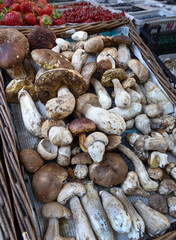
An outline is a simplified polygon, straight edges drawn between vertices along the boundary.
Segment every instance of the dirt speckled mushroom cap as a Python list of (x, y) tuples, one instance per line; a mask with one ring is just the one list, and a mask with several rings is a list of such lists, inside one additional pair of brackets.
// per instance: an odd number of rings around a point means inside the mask
[(70, 123), (68, 128), (69, 128), (70, 131), (73, 135), (74, 136), (78, 135), (83, 132), (88, 132), (93, 131), (97, 128), (96, 127), (95, 123), (91, 120), (87, 118), (78, 118), (76, 119), (75, 119)]
[(49, 202), (51, 203), (47, 203), (43, 206), (42, 210), (42, 214), (44, 217), (49, 219), (50, 218), (54, 218), (59, 219), (65, 217), (63, 218), (70, 219), (72, 215), (70, 210), (64, 206), (57, 202)]
[(112, 87), (113, 85), (112, 80), (115, 78), (119, 78), (117, 79), (121, 81), (124, 80), (127, 76), (127, 75), (125, 71), (123, 69), (119, 68), (117, 68), (108, 70), (106, 72), (105, 71), (101, 79), (101, 82), (103, 86), (108, 87)]
[(59, 68), (73, 69), (71, 62), (64, 56), (61, 54), (53, 51), (49, 49), (36, 49), (31, 52), (31, 55), (35, 63), (39, 65), (42, 68), (50, 70), (52, 69)]
[(71, 159), (71, 163), (72, 165), (76, 164), (83, 165), (88, 164), (92, 164), (92, 160), (89, 155), (88, 153), (80, 153), (76, 155)]
[(37, 89), (38, 98), (43, 102), (45, 102), (52, 98), (56, 97), (57, 91), (60, 86), (66, 84), (75, 97), (77, 97), (82, 94), (86, 91), (86, 84), (83, 78), (80, 73), (79, 73), (75, 70), (66, 69), (62, 68), (56, 68), (58, 69), (49, 70), (45, 72), (38, 77), (35, 82)]
[(125, 179), (127, 175), (128, 171), (128, 167), (124, 160), (123, 160), (119, 154), (113, 153), (105, 153), (103, 157), (103, 161), (99, 163), (94, 163), (89, 166), (89, 176), (93, 182), (99, 185), (106, 187), (112, 187), (117, 185), (118, 184), (122, 183)]

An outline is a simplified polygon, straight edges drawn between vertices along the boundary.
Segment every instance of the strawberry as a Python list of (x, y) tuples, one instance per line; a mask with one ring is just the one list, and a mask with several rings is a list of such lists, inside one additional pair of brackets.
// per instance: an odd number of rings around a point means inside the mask
[(43, 10), (43, 14), (46, 14), (50, 16), (51, 15), (54, 8), (49, 4), (45, 4), (47, 5), (44, 5), (43, 9), (41, 10)]
[(0, 7), (0, 13), (4, 7), (5, 9), (5, 4), (1, 4)]
[(7, 26), (21, 26), (23, 25), (23, 21), (22, 17), (20, 13), (15, 11), (9, 11), (11, 12), (7, 12), (4, 17), (4, 21)]
[(46, 0), (34, 0), (35, 3), (41, 5), (39, 4), (43, 5), (48, 4)]
[(17, 3), (13, 3), (11, 7), (12, 9), (12, 11), (20, 11), (20, 5)]
[(8, 8), (14, 3), (18, 3), (18, 0), (4, 0), (4, 1), (6, 8)]
[(37, 24), (37, 20), (34, 14), (30, 13), (28, 13), (26, 14), (24, 19), (27, 24), (29, 25), (33, 25)]
[(52, 21), (51, 17), (45, 14), (43, 15), (39, 18), (39, 24), (42, 26), (51, 26), (53, 24)]
[(34, 11), (37, 16), (39, 16), (43, 15), (43, 12), (41, 8), (37, 6), (34, 6)]
[(4, 25), (4, 24), (2, 20), (0, 20), (0, 25)]
[(22, 2), (20, 6), (20, 9), (23, 14), (28, 13), (32, 13), (34, 8), (34, 3), (32, 2)]

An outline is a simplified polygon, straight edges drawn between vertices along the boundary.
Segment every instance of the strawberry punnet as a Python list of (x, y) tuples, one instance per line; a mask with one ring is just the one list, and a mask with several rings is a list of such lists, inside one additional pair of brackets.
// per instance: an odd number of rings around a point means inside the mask
[(15, 11), (9, 11), (11, 12), (7, 12), (4, 17), (4, 21), (7, 26), (21, 26), (23, 25), (23, 21), (22, 17), (20, 13)]

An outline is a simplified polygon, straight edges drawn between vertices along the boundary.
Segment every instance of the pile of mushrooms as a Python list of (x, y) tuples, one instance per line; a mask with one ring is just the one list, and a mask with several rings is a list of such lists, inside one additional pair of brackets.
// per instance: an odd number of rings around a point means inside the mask
[[(76, 239), (90, 239), (111, 240), (115, 239), (114, 232), (128, 234), (128, 239), (137, 240), (144, 236), (145, 232), (154, 237), (161, 235), (171, 226), (166, 214), (176, 218), (176, 163), (169, 161), (169, 153), (176, 157), (176, 119), (172, 114), (174, 110), (174, 106), (157, 85), (150, 80), (148, 70), (139, 60), (131, 58), (130, 49), (132, 41), (129, 37), (120, 35), (112, 37), (100, 36), (89, 37), (85, 31), (78, 31), (71, 36), (73, 43), (57, 37), (53, 48), (34, 49), (31, 53), (32, 63), (37, 71), (34, 83), (28, 81), (20, 85), (20, 78), (13, 79), (6, 88), (7, 99), (13, 102), (19, 101), (24, 125), (27, 131), (39, 140), (36, 149), (25, 149), (20, 152), (20, 162), (28, 172), (33, 173), (32, 186), (35, 195), (44, 205), (42, 211), (43, 216), (49, 220), (44, 240), (74, 239), (70, 237), (61, 237), (59, 230), (59, 219), (64, 218), (68, 219), (73, 218), (75, 229), (75, 235)], [(126, 195), (142, 196), (147, 199), (148, 205), (141, 200), (137, 200), (132, 206)], [(46, 117), (40, 114), (34, 102), (36, 98), (42, 102), (46, 111)], [(134, 164), (134, 171), (129, 171), (125, 156)], [(126, 146), (120, 142), (122, 133), (126, 138), (131, 147)], [(95, 57), (95, 62), (89, 62), (89, 54)], [(104, 187), (100, 192), (96, 185)], [(131, 129), (130, 134), (124, 130)], [(37, 34), (37, 29), (31, 34)], [(34, 46), (38, 46), (37, 41)]]

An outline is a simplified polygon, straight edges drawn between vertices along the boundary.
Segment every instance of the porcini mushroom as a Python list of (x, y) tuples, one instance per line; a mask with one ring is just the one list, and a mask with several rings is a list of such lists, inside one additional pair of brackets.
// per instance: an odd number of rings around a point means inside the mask
[(171, 196), (173, 197), (169, 197), (167, 200), (167, 202), (169, 209), (169, 215), (173, 217), (174, 218), (176, 218), (176, 197), (175, 196)]
[(50, 128), (48, 136), (51, 143), (57, 146), (63, 146), (68, 145), (72, 143), (73, 139), (71, 132), (65, 127), (59, 126), (54, 126)]
[(133, 60), (129, 60), (127, 64), (130, 69), (134, 72), (140, 81), (140, 83), (145, 83), (148, 79), (149, 74), (148, 70), (140, 61), (136, 59), (131, 59)]
[(99, 103), (96, 95), (89, 93), (88, 93), (78, 97), (76, 107), (77, 116), (80, 116), (80, 112), (81, 113), (87, 118), (91, 119), (96, 125), (98, 129), (106, 133), (110, 134), (114, 134), (121, 135), (125, 128), (126, 127), (125, 122), (122, 117), (116, 115), (112, 113), (110, 113), (106, 110), (99, 107)]
[(166, 170), (166, 172), (170, 174), (174, 179), (175, 181), (176, 179), (176, 163), (175, 162), (171, 162), (167, 165)]
[(144, 149), (147, 150), (152, 150), (162, 152), (166, 152), (167, 148), (167, 144), (162, 135), (158, 133), (159, 134), (155, 134), (153, 131), (150, 138), (150, 136), (149, 136), (145, 138), (145, 142)]
[(150, 121), (146, 114), (141, 114), (135, 117), (135, 125), (138, 130), (144, 134), (148, 135), (151, 131), (150, 125)]
[(149, 156), (148, 161), (149, 166), (153, 167), (151, 168), (155, 168), (159, 167), (164, 168), (168, 163), (168, 156), (167, 154), (156, 151), (152, 151), (154, 152), (151, 152)]
[(102, 161), (99, 163), (94, 163), (89, 166), (89, 176), (93, 182), (101, 186), (107, 187), (111, 187), (123, 182), (126, 177), (128, 171), (128, 167), (124, 160), (121, 158), (119, 154), (113, 153), (105, 153), (103, 157), (103, 161)]
[(148, 158), (148, 156), (149, 154), (147, 150), (146, 152), (144, 148), (146, 135), (141, 135), (143, 136), (139, 136), (139, 138), (136, 138), (138, 139), (134, 142), (133, 146), (135, 154), (139, 157), (139, 159), (143, 161), (144, 163)]
[(68, 237), (61, 237), (60, 234), (59, 223), (59, 219), (62, 218), (71, 219), (72, 215), (69, 209), (62, 205), (56, 202), (51, 202), (45, 204), (42, 209), (42, 214), (45, 218), (49, 219), (48, 225), (44, 238), (44, 240), (52, 240), (50, 239), (57, 240), (73, 240), (76, 238)]
[(96, 191), (94, 187), (93, 182), (90, 182), (86, 184), (86, 192), (81, 198), (81, 202), (87, 214), (94, 232), (98, 239), (103, 240), (114, 240), (114, 236), (113, 231), (110, 224), (102, 205), (100, 198), (97, 191)]
[(158, 104), (150, 104), (148, 105), (144, 105), (143, 108), (144, 113), (148, 115), (147, 116), (151, 118), (158, 117), (162, 115), (162, 110)]
[[(122, 83), (123, 88), (126, 89), (130, 88), (135, 85), (136, 81), (136, 79), (135, 78), (131, 78), (127, 77)], [(141, 99), (141, 95), (138, 93), (140, 96)]]
[(87, 39), (88, 37), (88, 36), (87, 32), (83, 31), (79, 31), (75, 32), (75, 33), (71, 35), (72, 40), (77, 41), (83, 41)]
[(141, 103), (141, 97), (139, 93), (130, 88), (127, 88), (126, 90), (130, 96), (131, 100), (131, 102), (137, 102)]
[[(84, 49), (84, 45), (85, 41), (80, 41), (78, 42), (74, 45), (72, 47), (73, 50), (75, 51), (79, 49)], [(74, 43), (73, 42), (73, 44), (74, 44)]]
[(57, 38), (56, 40), (56, 44), (59, 46), (60, 50), (61, 51), (65, 51), (73, 49), (72, 48), (72, 47), (71, 43), (67, 41), (62, 38)]
[(126, 212), (121, 202), (114, 196), (106, 191), (100, 191), (99, 194), (100, 195), (102, 199), (102, 203), (105, 211), (108, 217), (112, 227), (114, 230), (115, 231), (121, 233), (127, 233), (130, 231), (131, 225), (132, 224), (130, 215)]
[(72, 57), (74, 53), (73, 51), (65, 51), (61, 53), (63, 55), (71, 61)]
[(38, 143), (37, 150), (37, 151), (43, 159), (48, 160), (52, 160), (56, 158), (58, 153), (58, 147), (50, 142), (49, 140), (43, 139)]
[(75, 174), (76, 178), (81, 179), (85, 179), (86, 178), (88, 173), (88, 169), (87, 165), (83, 164), (77, 164), (74, 170), (74, 176)]
[(86, 84), (87, 89), (88, 89), (90, 84), (90, 80), (93, 75), (96, 71), (96, 63), (94, 62), (90, 62), (86, 64), (85, 64), (82, 69), (81, 74), (84, 79), (84, 80)]
[(126, 138), (128, 142), (130, 145), (130, 146), (134, 147), (133, 146), (135, 142), (141, 135), (137, 133), (133, 132), (134, 133), (128, 133), (126, 136)]
[(104, 46), (104, 43), (101, 37), (102, 36), (95, 36), (90, 38), (85, 42), (84, 47), (85, 51), (88, 53), (96, 53), (102, 50)]
[(84, 66), (87, 60), (88, 56), (88, 54), (84, 52), (86, 51), (82, 49), (77, 49), (74, 53), (72, 57), (72, 58), (71, 62), (73, 67), (76, 71), (81, 72), (82, 67)]
[(164, 213), (162, 214), (167, 214), (168, 212), (167, 202), (165, 198), (163, 198), (165, 197), (157, 193), (153, 194), (148, 198), (148, 199), (150, 207), (154, 209), (159, 212)]
[(161, 195), (168, 195), (174, 191), (176, 191), (176, 184), (173, 180), (169, 179), (164, 179), (160, 184), (158, 191)]
[(66, 170), (62, 167), (55, 163), (51, 163), (45, 165), (36, 172), (33, 177), (32, 182), (32, 187), (37, 199), (44, 203), (50, 202), (55, 200), (57, 197), (62, 187), (63, 181), (65, 181), (67, 178), (68, 174)]
[(146, 205), (142, 200), (138, 199), (134, 204), (135, 207), (139, 213), (142, 217), (145, 223), (146, 227), (146, 229), (149, 235), (154, 237), (155, 236), (164, 234), (169, 227), (170, 227), (170, 223), (166, 216), (155, 210)]
[(126, 121), (126, 128), (127, 130), (133, 128), (135, 123), (135, 120), (133, 119), (129, 119), (131, 120)]
[(58, 152), (57, 159), (57, 163), (62, 166), (66, 167), (66, 166), (70, 165), (71, 159), (71, 145), (67, 145), (59, 147)]
[(88, 152), (93, 161), (97, 163), (102, 161), (104, 153), (105, 153), (105, 147), (108, 143), (108, 139), (106, 135), (100, 132), (95, 132), (93, 133), (92, 133), (85, 139), (84, 144), (85, 146), (88, 150)]
[(163, 173), (162, 169), (158, 167), (159, 168), (153, 168), (153, 166), (148, 168), (147, 167), (147, 171), (150, 177), (151, 178), (155, 180), (161, 180), (162, 179), (164, 174)]
[(137, 92), (141, 95), (141, 103), (142, 105), (146, 105), (147, 103), (147, 101), (142, 89), (141, 90), (140, 84), (139, 86), (136, 82), (131, 88)]
[(111, 134), (113, 135), (109, 135), (108, 138), (108, 144), (105, 149), (106, 151), (110, 151), (116, 149), (116, 148), (121, 142), (121, 136), (117, 136), (119, 135)]
[(169, 151), (173, 151), (175, 146), (175, 143), (174, 142), (169, 135), (164, 129), (158, 129), (157, 131), (162, 135), (167, 144), (167, 150)]
[(56, 121), (52, 119), (48, 119), (44, 121), (42, 125), (42, 134), (43, 138), (46, 138), (44, 139), (49, 140), (49, 136), (48, 138), (50, 128), (54, 126), (59, 126), (66, 127), (66, 125), (64, 121), (62, 120), (58, 120)]

